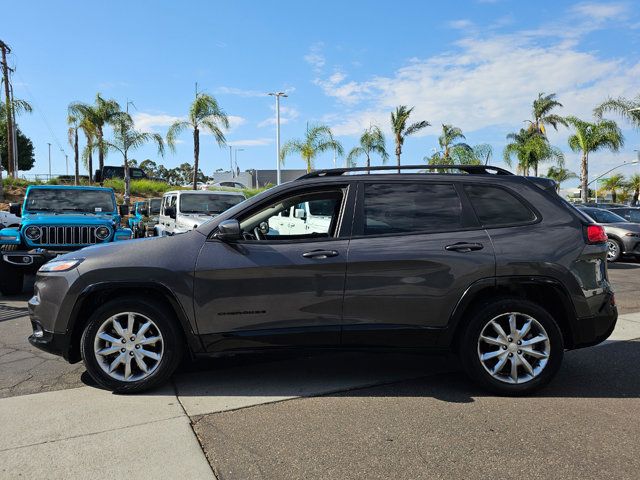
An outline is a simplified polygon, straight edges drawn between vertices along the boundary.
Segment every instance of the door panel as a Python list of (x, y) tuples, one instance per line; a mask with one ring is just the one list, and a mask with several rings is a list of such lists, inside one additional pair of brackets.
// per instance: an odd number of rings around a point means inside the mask
[[(194, 298), (197, 322), (208, 351), (275, 346), (319, 345), (334, 346), (339, 343), (348, 241), (346, 238), (319, 242), (252, 242), (229, 244), (214, 240), (206, 242), (199, 256), (196, 268)], [(337, 255), (303, 255), (316, 250), (331, 250)]]
[[(420, 346), (434, 341), (438, 329), (446, 326), (453, 309), (465, 290), (478, 279), (495, 276), (495, 259), (490, 239), (484, 230), (462, 232), (422, 234), (401, 236), (365, 237), (352, 239), (349, 250), (349, 259), (345, 292), (343, 344), (365, 344), (387, 346)], [(446, 249), (458, 244), (472, 244), (474, 248)]]

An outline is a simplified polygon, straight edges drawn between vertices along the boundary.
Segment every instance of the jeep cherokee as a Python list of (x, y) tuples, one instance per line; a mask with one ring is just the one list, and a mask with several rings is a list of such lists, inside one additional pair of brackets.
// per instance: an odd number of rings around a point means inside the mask
[[(29, 306), (33, 330), (29, 341), (72, 362), (83, 360), (89, 373), (102, 387), (121, 392), (141, 391), (167, 381), (185, 352), (195, 356), (284, 348), (450, 349), (457, 352), (467, 373), (484, 387), (506, 395), (529, 393), (549, 382), (559, 369), (565, 350), (595, 345), (608, 337), (616, 324), (617, 311), (607, 273), (607, 239), (602, 226), (592, 223), (556, 194), (553, 181), (512, 175), (503, 169), (485, 166), (406, 166), (417, 173), (389, 173), (390, 167), (317, 171), (264, 192), (181, 235), (90, 247), (47, 263), (40, 269)], [(270, 220), (300, 204), (319, 205), (331, 220), (293, 234), (270, 230)]]

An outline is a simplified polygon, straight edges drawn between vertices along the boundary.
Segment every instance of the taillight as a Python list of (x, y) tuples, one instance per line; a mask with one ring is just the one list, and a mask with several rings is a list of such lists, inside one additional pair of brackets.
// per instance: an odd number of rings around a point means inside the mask
[(589, 244), (596, 244), (605, 243), (608, 238), (606, 234), (603, 226), (594, 224), (592, 224), (587, 226), (587, 239)]

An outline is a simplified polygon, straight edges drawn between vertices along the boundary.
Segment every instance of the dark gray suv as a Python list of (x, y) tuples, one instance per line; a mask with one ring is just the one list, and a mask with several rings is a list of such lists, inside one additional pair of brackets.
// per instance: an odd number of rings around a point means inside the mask
[[(118, 392), (141, 391), (166, 381), (186, 352), (190, 357), (282, 348), (308, 348), (456, 350), (467, 373), (485, 387), (503, 394), (526, 394), (549, 382), (558, 370), (565, 350), (595, 345), (610, 336), (618, 317), (614, 297), (607, 275), (606, 236), (602, 227), (590, 222), (556, 194), (552, 181), (520, 177), (495, 167), (474, 166), (402, 167), (415, 173), (395, 174), (380, 166), (363, 175), (363, 169), (336, 169), (315, 172), (257, 195), (187, 233), (167, 238), (152, 238), (87, 248), (61, 257), (41, 267), (29, 305), (33, 331), (29, 341), (72, 362), (83, 360), (88, 371), (100, 385)], [(313, 211), (313, 221), (300, 226), (308, 214)]]

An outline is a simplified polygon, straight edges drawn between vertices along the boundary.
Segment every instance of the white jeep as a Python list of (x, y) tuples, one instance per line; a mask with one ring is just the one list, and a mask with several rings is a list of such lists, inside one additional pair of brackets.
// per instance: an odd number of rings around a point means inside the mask
[(4, 211), (0, 211), (0, 229), (8, 227), (11, 228), (15, 227), (19, 227), (21, 222), (20, 218), (13, 214), (9, 212)]
[(246, 199), (242, 192), (178, 190), (168, 192), (163, 195), (158, 222), (154, 229), (156, 236), (173, 235), (186, 232), (193, 229)]

